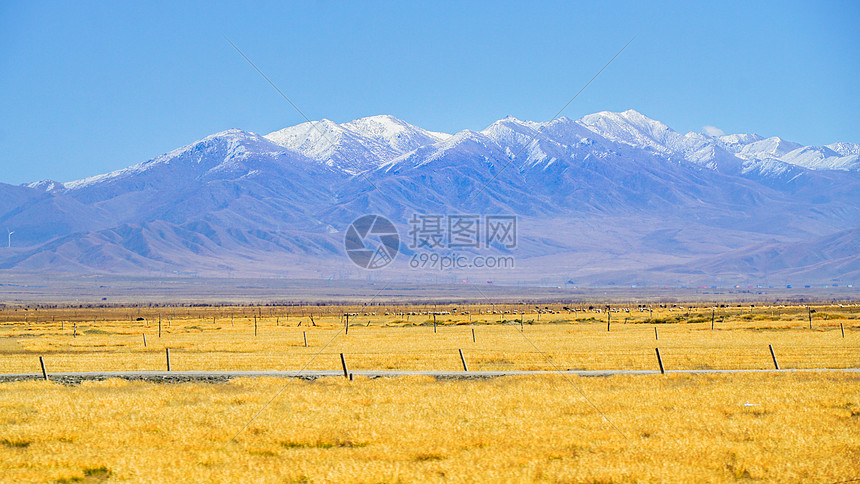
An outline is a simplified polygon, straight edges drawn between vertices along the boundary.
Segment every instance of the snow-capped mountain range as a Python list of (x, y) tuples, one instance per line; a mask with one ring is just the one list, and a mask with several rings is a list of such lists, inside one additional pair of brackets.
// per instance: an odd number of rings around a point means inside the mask
[(696, 133), (682, 134), (631, 109), (622, 113), (600, 112), (576, 120), (562, 118), (540, 123), (505, 117), (483, 130), (447, 134), (428, 131), (390, 116), (372, 116), (341, 124), (326, 120), (296, 125), (262, 136), (233, 128), (147, 161), (118, 171), (67, 183), (45, 180), (22, 186), (0, 185), (0, 226), (13, 233), (11, 247), (0, 247), (0, 271), (69, 271), (73, 272), (238, 274), (295, 277), (367, 277), (369, 273), (350, 264), (342, 246), (343, 234), (352, 219), (370, 213), (386, 215), (401, 230), (402, 257), (373, 277), (419, 278), (427, 274), (408, 269), (407, 231), (411, 214), (518, 215), (519, 235), (515, 269), (495, 272), (460, 271), (450, 277), (597, 284), (695, 284), (765, 282), (853, 282), (860, 273), (860, 144), (842, 143), (814, 147), (749, 133), (714, 137)]

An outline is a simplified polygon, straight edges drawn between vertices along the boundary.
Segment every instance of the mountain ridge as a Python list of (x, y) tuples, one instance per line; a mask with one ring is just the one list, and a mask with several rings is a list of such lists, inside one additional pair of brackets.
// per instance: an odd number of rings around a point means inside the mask
[[(635, 110), (620, 113), (600, 112), (575, 120), (564, 117), (541, 123), (506, 117), (479, 131), (465, 130), (452, 134), (431, 132), (388, 115), (371, 116), (340, 124), (327, 120), (297, 125), (263, 135), (236, 129), (223, 131), (128, 168), (65, 183), (46, 180), (21, 186), (0, 185), (0, 225), (15, 231), (14, 246), (0, 251), (0, 270), (47, 270), (111, 272), (158, 271), (168, 273), (236, 271), (280, 276), (345, 274), (349, 277), (367, 277), (361, 270), (350, 266), (341, 246), (344, 227), (361, 214), (376, 213), (389, 217), (404, 234), (411, 213), (515, 214), (532, 232), (523, 234), (521, 266), (506, 273), (490, 272), (488, 278), (523, 280), (577, 278), (605, 283), (607, 275), (618, 274), (603, 255), (613, 253), (626, 263), (633, 277), (665, 279), (665, 271), (700, 280), (696, 267), (715, 273), (719, 257), (766, 243), (803, 247), (832, 244), (828, 236), (846, 231), (848, 239), (860, 237), (855, 229), (860, 219), (860, 147), (847, 142), (811, 148), (777, 138), (746, 134), (714, 137), (696, 133), (681, 134)], [(782, 274), (821, 278), (855, 277), (855, 265), (784, 257), (804, 266), (782, 268)], [(759, 273), (754, 266), (737, 264), (736, 274), (719, 277), (743, 279)], [(389, 274), (415, 278), (398, 260)], [(577, 267), (569, 265), (588, 246), (589, 259)], [(603, 253), (579, 233), (604, 242)], [(811, 270), (810, 263), (827, 268)]]

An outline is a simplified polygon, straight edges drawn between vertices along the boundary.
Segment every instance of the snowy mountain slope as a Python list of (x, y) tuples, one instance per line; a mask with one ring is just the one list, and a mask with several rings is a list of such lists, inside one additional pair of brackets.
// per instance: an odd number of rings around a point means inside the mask
[(121, 188), (126, 187), (125, 182), (139, 180), (143, 174), (148, 181), (154, 181), (160, 183), (181, 183), (211, 170), (223, 170), (237, 167), (243, 154), (258, 152), (262, 153), (281, 151), (276, 145), (255, 134), (236, 129), (232, 129), (211, 135), (197, 142), (172, 151), (148, 161), (124, 169), (63, 184), (66, 190), (80, 192), (84, 189), (109, 186)]
[(766, 162), (776, 160), (784, 163), (814, 170), (829, 170), (860, 171), (860, 146), (849, 143), (835, 143), (831, 145), (815, 147), (807, 146), (784, 140), (778, 137), (765, 138), (755, 135), (729, 135), (715, 138), (726, 150), (747, 161), (753, 161)]
[(821, 170), (833, 170), (860, 171), (860, 155), (856, 154), (850, 154), (845, 156), (825, 146), (823, 147), (801, 147), (784, 155), (780, 159), (785, 162), (812, 169)]
[(722, 143), (726, 149), (744, 159), (753, 159), (757, 160), (774, 159), (778, 159), (790, 152), (802, 147), (802, 145), (784, 140), (778, 137), (764, 138), (757, 137), (755, 141), (744, 143), (739, 135), (732, 135), (716, 138)]
[(667, 156), (673, 156), (726, 173), (737, 173), (743, 164), (738, 159), (748, 162), (776, 160), (789, 164), (815, 170), (838, 170), (855, 171), (860, 170), (860, 146), (849, 143), (836, 143), (827, 146), (811, 147), (784, 140), (778, 137), (764, 138), (754, 134), (732, 134), (714, 138), (696, 133), (679, 134), (664, 124), (649, 118), (633, 110), (629, 110), (621, 113), (601, 112), (585, 116), (578, 121), (593, 131), (611, 140), (641, 148), (649, 149)]
[(482, 213), (494, 212), (532, 214), (546, 212), (546, 208), (542, 202), (524, 182), (516, 166), (511, 169), (508, 154), (490, 138), (482, 133), (465, 130), (433, 145), (424, 146), (367, 174), (381, 190), (381, 195), (403, 201), (404, 205), (425, 211), (447, 212), (464, 211)]
[(325, 119), (318, 122), (304, 123), (267, 134), (265, 138), (283, 147), (300, 153), (325, 165), (352, 175), (374, 168), (419, 147), (446, 139), (450, 135), (427, 131), (388, 115), (381, 115), (358, 119), (344, 124), (338, 124)]
[(579, 120), (582, 125), (610, 140), (653, 151), (671, 158), (682, 160), (724, 173), (735, 174), (741, 172), (742, 162), (708, 137), (693, 133), (682, 135), (676, 132), (663, 123), (649, 118), (634, 110), (629, 110), (621, 113), (603, 112), (585, 116)]
[(843, 143), (839, 142), (828, 145), (826, 147), (838, 153), (843, 156), (860, 155), (860, 144), (848, 143)]
[(649, 148), (657, 152), (672, 153), (672, 145), (678, 145), (682, 136), (663, 123), (651, 119), (632, 109), (619, 113), (605, 111), (585, 116), (579, 120), (582, 125), (603, 136), (608, 139), (643, 148)]
[(37, 190), (48, 191), (60, 190), (65, 188), (63, 183), (52, 180), (46, 180), (48, 179), (39, 181), (24, 185), (29, 188), (33, 188)]
[[(741, 134), (714, 138), (694, 133), (682, 134), (633, 110), (620, 113), (599, 113), (576, 120), (560, 118), (544, 124), (507, 117), (479, 132), (467, 130), (451, 135), (429, 132), (389, 116), (374, 116), (340, 124), (325, 120), (314, 125), (306, 123), (261, 136), (240, 130), (227, 130), (127, 169), (63, 184), (47, 180), (23, 186), (0, 185), (0, 226), (15, 230), (14, 246), (0, 251), (0, 269), (171, 273), (232, 271), (281, 276), (354, 270), (340, 248), (344, 228), (357, 217), (371, 212), (391, 218), (405, 239), (412, 214), (516, 214), (522, 226), (517, 266), (506, 277), (526, 280), (564, 274), (604, 282), (626, 271), (655, 280), (692, 277), (694, 266), (717, 272), (721, 255), (754, 251), (762, 244), (803, 244), (843, 232), (849, 247), (860, 218), (860, 171), (815, 160), (816, 153), (843, 160), (858, 156), (858, 145), (836, 143), (824, 149), (798, 146), (780, 139)], [(827, 263), (846, 256), (825, 250), (820, 261), (786, 257), (781, 274), (811, 274), (818, 278), (843, 277), (853, 262)], [(758, 273), (751, 265), (736, 264), (728, 271)]]
[[(224, 210), (232, 204), (249, 202), (256, 204), (287, 193), (310, 204), (321, 203), (329, 197), (327, 191), (319, 187), (315, 176), (341, 177), (337, 171), (316, 168), (309, 170), (313, 162), (252, 133), (230, 130), (210, 137), (133, 168), (132, 173), (122, 171), (104, 179), (92, 179), (66, 184), (69, 195), (80, 200), (95, 201), (115, 214), (129, 213), (122, 222), (162, 219), (170, 214), (178, 222), (184, 222), (183, 208), (188, 207), (189, 215)], [(257, 213), (254, 218), (261, 218), (266, 210), (248, 212)], [(144, 202), (136, 202), (128, 197), (137, 197)]]
[(45, 242), (54, 237), (69, 233), (99, 231), (123, 224), (138, 224), (161, 220), (181, 224), (196, 220), (205, 220), (234, 227), (268, 228), (286, 224), (307, 228), (318, 225), (308, 207), (331, 202), (331, 194), (324, 188), (319, 187), (317, 176), (323, 175), (332, 179), (346, 179), (343, 174), (332, 170), (308, 169), (314, 162), (287, 150), (257, 135), (237, 130), (229, 130), (126, 169), (65, 184), (65, 188), (45, 192), (39, 188), (33, 188), (33, 192), (42, 194), (28, 203), (20, 203), (16, 210), (0, 215), (0, 220), (19, 227), (28, 227), (21, 233), (22, 241)]
[(567, 118), (561, 118), (548, 123), (537, 123), (519, 120), (512, 117), (507, 117), (494, 123), (481, 132), (499, 146), (516, 166), (522, 169), (540, 167), (544, 168), (562, 159), (573, 157), (580, 152), (596, 152), (605, 153), (610, 150), (607, 140), (589, 131)]
[(283, 147), (303, 155), (333, 169), (342, 171), (349, 174), (355, 174), (374, 167), (397, 156), (398, 152), (389, 146), (365, 137), (331, 121), (324, 119), (318, 122), (305, 123), (268, 134), (266, 138)]
[(407, 153), (422, 146), (443, 140), (451, 136), (445, 133), (431, 132), (417, 127), (389, 115), (379, 115), (359, 119), (344, 123), (342, 127), (391, 148), (400, 154)]

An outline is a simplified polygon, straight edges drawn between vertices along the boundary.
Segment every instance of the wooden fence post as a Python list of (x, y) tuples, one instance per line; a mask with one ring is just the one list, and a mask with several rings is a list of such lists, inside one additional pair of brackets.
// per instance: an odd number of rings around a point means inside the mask
[(476, 329), (472, 328), (472, 333), (473, 343), (476, 343), (476, 339), (475, 330)]
[(167, 371), (171, 371), (170, 349), (171, 348), (165, 348), (166, 353), (166, 357)]
[(657, 327), (655, 325), (654, 329), (655, 335), (655, 340), (659, 340)]
[(42, 356), (40, 356), (39, 359), (42, 373), (44, 381), (49, 381), (45, 365), (44, 360)]
[(665, 374), (665, 372), (661, 356), (659, 350), (659, 348), (655, 348), (659, 366), (661, 374)]
[(842, 336), (843, 339), (845, 336), (844, 332), (844, 328), (843, 323), (840, 322), (840, 328)]
[(304, 347), (308, 347), (308, 345), (306, 331), (303, 331)]
[(467, 366), (466, 361), (463, 354), (462, 349), (458, 349), (459, 355), (460, 356), (464, 371), (469, 371)]
[(143, 336), (143, 341), (144, 347), (147, 347), (147, 342), (145, 333), (141, 336)]
[(349, 378), (349, 374), (347, 364), (345, 360), (345, 357), (343, 353), (340, 353), (340, 357), (342, 364), (344, 375), (345, 378)]
[(775, 369), (779, 370), (780, 368), (777, 361), (773, 347), (769, 343), (769, 348), (773, 361), (775, 368)]

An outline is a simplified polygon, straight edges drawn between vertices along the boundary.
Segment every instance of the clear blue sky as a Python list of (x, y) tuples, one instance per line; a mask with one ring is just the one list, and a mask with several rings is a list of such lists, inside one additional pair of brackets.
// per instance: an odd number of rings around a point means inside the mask
[(236, 2), (5, 2), (0, 3), (0, 182), (15, 184), (49, 178), (65, 182), (135, 164), (219, 131), (235, 127), (263, 134), (304, 121), (230, 46), (224, 36), (236, 43), (311, 119), (327, 118), (339, 122), (376, 114), (391, 114), (427, 129), (454, 132), (465, 128), (480, 129), (507, 115), (538, 121), (549, 119), (635, 34), (632, 45), (562, 114), (574, 118), (597, 111), (634, 108), (684, 133), (710, 124), (728, 132), (754, 132), (809, 144), (826, 144), (837, 141), (860, 142), (860, 2), (664, 2), (350, 2), (314, 1), (243, 4)]

